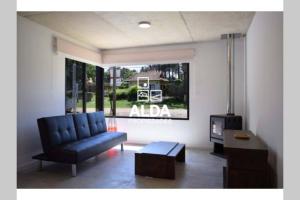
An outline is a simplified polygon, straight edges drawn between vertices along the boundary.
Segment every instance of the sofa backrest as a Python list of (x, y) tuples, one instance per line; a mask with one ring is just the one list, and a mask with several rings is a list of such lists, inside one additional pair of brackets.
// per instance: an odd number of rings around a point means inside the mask
[(91, 136), (89, 125), (86, 113), (82, 113), (78, 114), (74, 114), (73, 117), (75, 127), (77, 135), (78, 140), (86, 138)]
[(100, 134), (107, 131), (105, 118), (103, 110), (98, 112), (90, 113), (71, 114), (60, 116), (47, 117), (41, 118), (37, 120), (42, 144), (43, 150), (46, 154), (50, 150), (60, 145), (83, 139), (95, 135)]
[(77, 140), (77, 137), (74, 124), (72, 115), (65, 115), (63, 116), (45, 117), (37, 120), (41, 139), (44, 152), (48, 152), (51, 149), (62, 144), (69, 143)]
[(107, 131), (105, 118), (104, 113), (103, 111), (99, 111), (97, 112), (91, 113), (87, 113), (88, 120), (90, 129), (91, 135), (96, 135)]

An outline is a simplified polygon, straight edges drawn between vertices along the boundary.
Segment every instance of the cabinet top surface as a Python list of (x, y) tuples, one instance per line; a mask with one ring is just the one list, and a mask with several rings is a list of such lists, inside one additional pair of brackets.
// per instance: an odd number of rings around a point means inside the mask
[(219, 114), (213, 114), (215, 115), (210, 115), (210, 117), (219, 118), (241, 118), (241, 116), (237, 115), (233, 115)]
[[(254, 150), (267, 150), (267, 147), (260, 138), (254, 135), (251, 131), (239, 130), (224, 130), (224, 149), (229, 148), (243, 149)], [(249, 135), (251, 137), (248, 139), (238, 139), (234, 137), (234, 133), (235, 135), (237, 133), (245, 133)]]

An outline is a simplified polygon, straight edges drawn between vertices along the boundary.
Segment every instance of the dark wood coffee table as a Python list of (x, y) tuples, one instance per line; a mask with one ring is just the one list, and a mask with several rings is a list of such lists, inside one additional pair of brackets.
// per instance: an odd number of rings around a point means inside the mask
[(139, 151), (135, 153), (135, 174), (143, 176), (147, 176), (159, 178), (175, 179), (175, 165), (176, 161), (181, 162), (185, 162), (185, 145), (180, 143), (172, 142), (154, 142), (149, 144)]

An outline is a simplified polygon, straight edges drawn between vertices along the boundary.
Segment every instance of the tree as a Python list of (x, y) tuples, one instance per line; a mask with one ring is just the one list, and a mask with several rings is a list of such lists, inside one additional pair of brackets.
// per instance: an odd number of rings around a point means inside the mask
[(86, 64), (86, 68), (87, 80), (88, 80), (92, 79), (94, 83), (96, 80), (96, 66), (90, 64)]
[(135, 74), (136, 74), (136, 70), (131, 70), (127, 68), (122, 68), (121, 71), (121, 76), (122, 80), (125, 80), (129, 78)]
[(109, 83), (110, 81), (110, 73), (107, 71), (105, 71), (104, 74), (104, 82)]

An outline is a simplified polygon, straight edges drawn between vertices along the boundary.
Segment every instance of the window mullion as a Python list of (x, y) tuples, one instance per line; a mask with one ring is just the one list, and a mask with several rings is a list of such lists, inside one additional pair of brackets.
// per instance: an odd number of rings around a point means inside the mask
[(86, 76), (87, 72), (86, 65), (84, 62), (82, 65), (83, 69), (82, 78), (82, 94), (83, 112), (86, 112), (86, 102), (87, 104), (86, 99), (86, 80), (87, 74)]
[(113, 112), (112, 114), (115, 118), (116, 114), (116, 67), (113, 67), (113, 99), (112, 104), (113, 102), (112, 108), (113, 108), (112, 112)]

